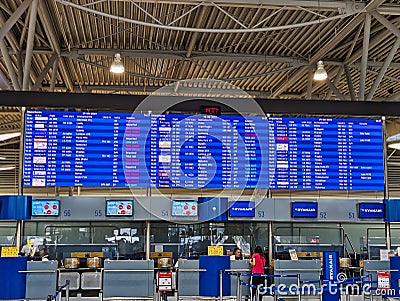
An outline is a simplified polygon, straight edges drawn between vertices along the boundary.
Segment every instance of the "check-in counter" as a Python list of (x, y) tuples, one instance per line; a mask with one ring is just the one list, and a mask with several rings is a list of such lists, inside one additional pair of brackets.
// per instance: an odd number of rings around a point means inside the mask
[(388, 260), (364, 260), (364, 264), (363, 275), (365, 276), (370, 274), (371, 276), (371, 280), (373, 281), (377, 281), (377, 272), (380, 271), (390, 271), (390, 261)]
[[(308, 281), (319, 281), (321, 273), (321, 261), (318, 259), (311, 260), (274, 260), (274, 275), (299, 275), (299, 280), (295, 277), (279, 277), (274, 279), (276, 288), (277, 286), (282, 285), (287, 288), (291, 285), (296, 285), (301, 284)], [(319, 283), (314, 283), (315, 287), (319, 288)], [(300, 283), (297, 282), (300, 281)]]
[[(177, 273), (178, 293), (178, 297), (200, 296), (200, 281), (201, 273), (207, 273), (207, 269), (200, 268), (199, 260), (178, 260)], [(230, 260), (230, 268), (225, 270), (232, 272), (239, 272), (243, 274), (251, 273), (251, 269), (250, 264), (248, 260)], [(237, 296), (237, 275), (230, 275), (230, 296)], [(250, 296), (250, 289), (246, 286), (242, 286), (242, 296)], [(251, 282), (249, 276), (241, 276), (241, 280), (247, 283)]]
[(21, 271), (26, 271), (27, 267), (27, 257), (0, 257), (0, 273), (1, 277), (0, 286), (0, 300), (21, 299), (25, 299), (26, 273), (22, 273)]
[(206, 271), (204, 270), (199, 270), (199, 260), (178, 260), (178, 269), (177, 273), (178, 281), (178, 295), (183, 297), (184, 296), (199, 296), (199, 273)]
[[(238, 272), (242, 274), (247, 274), (251, 273), (251, 267), (248, 259), (244, 260), (231, 260), (230, 263), (230, 269), (232, 273)], [(238, 285), (237, 280), (237, 276), (231, 275), (230, 279), (231, 295), (232, 296), (236, 296), (237, 294), (237, 287)], [(248, 286), (242, 286), (242, 296), (250, 296), (250, 290)], [(250, 277), (248, 276), (241, 276), (240, 279), (246, 283), (250, 283)]]
[(57, 274), (57, 261), (52, 260), (50, 261), (28, 261), (26, 271), (21, 271), (22, 273), (26, 273), (26, 299), (46, 299), (48, 295), (52, 295), (56, 292)]
[(104, 260), (103, 281), (103, 298), (122, 297), (129, 297), (138, 298), (136, 297), (148, 298), (152, 297), (154, 293), (153, 283), (154, 279), (154, 260)]

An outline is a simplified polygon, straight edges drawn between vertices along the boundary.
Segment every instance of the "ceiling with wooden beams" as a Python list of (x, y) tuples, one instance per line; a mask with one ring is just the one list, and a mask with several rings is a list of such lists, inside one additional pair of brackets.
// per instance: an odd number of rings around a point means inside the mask
[[(0, 90), (46, 91), (80, 93), (125, 94), (145, 95), (180, 80), (201, 78), (222, 80), (258, 98), (346, 100), (361, 101), (400, 101), (400, 1), (394, 0), (335, 1), (331, 0), (218, 0), (211, 1), (183, 0), (2, 0), (0, 4)], [(2, 107), (0, 115), (0, 130), (20, 128), (20, 108)], [(320, 59), (324, 63), (329, 79), (320, 82), (314, 81), (312, 76)], [(109, 69), (116, 53), (120, 53), (125, 70), (123, 74), (112, 74)]]
[[(0, 80), (2, 89), (71, 92), (146, 94), (156, 89), (183, 79), (208, 78), (226, 81), (258, 97), (268, 98), (382, 100), (397, 100), (400, 93), (400, 58), (398, 49), (400, 42), (400, 1), (386, 0), (354, 1), (234, 0), (197, 1), (183, 0), (167, 1), (97, 0), (4, 0), (0, 5), (0, 35), (1, 41)], [(323, 61), (329, 77), (325, 82), (314, 82), (311, 77), (319, 60)], [(110, 73), (109, 68), (116, 53), (120, 53), (126, 70), (122, 75)]]

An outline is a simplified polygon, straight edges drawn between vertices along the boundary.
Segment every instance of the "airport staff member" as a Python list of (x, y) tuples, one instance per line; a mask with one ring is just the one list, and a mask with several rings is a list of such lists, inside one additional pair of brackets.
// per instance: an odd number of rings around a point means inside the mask
[(235, 247), (231, 256), (230, 257), (231, 260), (240, 260), (244, 259), (242, 257), (242, 252), (240, 248), (236, 247)]

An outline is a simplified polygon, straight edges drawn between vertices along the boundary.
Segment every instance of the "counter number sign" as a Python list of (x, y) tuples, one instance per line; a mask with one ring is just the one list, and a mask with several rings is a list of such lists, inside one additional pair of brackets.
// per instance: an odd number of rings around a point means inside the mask
[(208, 256), (222, 256), (223, 254), (223, 246), (208, 246)]

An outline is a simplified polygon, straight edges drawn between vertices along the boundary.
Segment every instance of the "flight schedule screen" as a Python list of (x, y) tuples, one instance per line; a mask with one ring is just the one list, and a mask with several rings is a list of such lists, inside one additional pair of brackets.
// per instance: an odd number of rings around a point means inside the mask
[(171, 114), (160, 115), (132, 113), (42, 111), (26, 111), (24, 150), (24, 186), (67, 186), (189, 188), (255, 188), (313, 190), (383, 190), (384, 174), (383, 167), (382, 120), (362, 119), (307, 118), (251, 116), (222, 116)]

